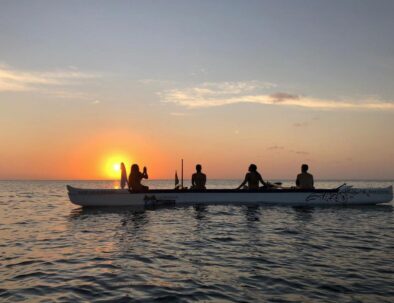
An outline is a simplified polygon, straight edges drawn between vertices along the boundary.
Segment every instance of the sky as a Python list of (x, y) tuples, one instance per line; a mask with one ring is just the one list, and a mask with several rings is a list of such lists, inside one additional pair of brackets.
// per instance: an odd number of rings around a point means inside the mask
[(250, 163), (255, 163), (265, 179), (293, 179), (299, 171), (301, 164), (308, 163), (316, 179), (394, 179), (394, 5), (393, 1), (312, 0), (244, 1), (147, 1), (26, 1), (0, 0), (0, 179), (112, 179), (118, 176), (116, 164), (123, 160), (129, 168), (133, 162), (146, 167), (152, 179), (173, 178), (175, 170), (180, 171), (180, 160), (184, 158), (186, 178), (193, 172), (195, 164), (200, 163), (209, 178), (242, 179)]

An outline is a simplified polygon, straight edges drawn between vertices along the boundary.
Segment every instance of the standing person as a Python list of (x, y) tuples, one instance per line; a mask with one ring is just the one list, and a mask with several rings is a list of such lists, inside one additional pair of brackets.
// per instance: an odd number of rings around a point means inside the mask
[(205, 187), (206, 181), (206, 176), (205, 174), (201, 172), (202, 168), (203, 167), (199, 164), (197, 164), (196, 167), (196, 174), (195, 172), (192, 176), (192, 182), (191, 180), (192, 185), (191, 189), (204, 190), (207, 188)]
[(129, 186), (133, 191), (142, 192), (148, 191), (149, 187), (141, 184), (141, 181), (143, 178), (148, 179), (147, 168), (145, 167), (144, 166), (142, 174), (139, 170), (139, 166), (136, 164), (131, 165), (131, 169), (129, 177)]
[(297, 188), (302, 189), (314, 189), (314, 180), (313, 175), (307, 172), (309, 168), (307, 164), (302, 164), (301, 169), (301, 174), (298, 174), (296, 180), (296, 184)]
[(127, 174), (125, 164), (123, 162), (120, 164), (121, 174), (121, 179), (120, 186), (121, 184), (121, 189), (124, 189), (127, 184), (128, 186)]
[(257, 173), (257, 167), (255, 164), (251, 164), (249, 167), (249, 172), (245, 175), (245, 179), (237, 189), (241, 189), (247, 182), (248, 184), (248, 189), (251, 190), (258, 190), (259, 188), (259, 182), (261, 182), (264, 186), (268, 186), (268, 185), (262, 178), (262, 177), (258, 171)]

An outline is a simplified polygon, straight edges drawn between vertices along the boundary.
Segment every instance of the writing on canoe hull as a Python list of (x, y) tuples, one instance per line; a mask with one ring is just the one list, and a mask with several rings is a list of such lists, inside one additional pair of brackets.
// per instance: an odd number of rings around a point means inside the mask
[(162, 206), (175, 205), (176, 199), (178, 197), (174, 196), (160, 196), (156, 197), (155, 195), (145, 195), (144, 198), (145, 207), (153, 207)]
[(359, 195), (364, 195), (368, 197), (372, 194), (378, 194), (382, 193), (380, 191), (376, 191), (364, 189), (358, 189), (346, 188), (337, 192), (329, 192), (317, 193), (313, 193), (306, 197), (305, 201), (307, 202), (312, 201), (319, 201), (341, 203), (346, 203), (350, 200)]

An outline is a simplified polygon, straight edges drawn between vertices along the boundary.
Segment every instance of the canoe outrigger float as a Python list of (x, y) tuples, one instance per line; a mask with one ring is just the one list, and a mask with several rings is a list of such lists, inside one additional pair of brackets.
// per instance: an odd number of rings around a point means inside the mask
[(77, 188), (67, 185), (68, 193), (71, 202), (84, 207), (127, 206), (138, 208), (146, 208), (167, 205), (215, 205), (219, 204), (228, 205), (280, 205), (303, 206), (359, 205), (372, 205), (390, 202), (393, 198), (393, 187), (391, 186), (384, 188), (354, 188), (345, 184), (335, 189), (318, 189), (310, 190), (288, 189), (233, 190), (234, 189), (210, 189), (202, 191), (186, 190), (161, 190), (163, 189), (150, 190), (144, 193), (118, 189), (83, 189)]

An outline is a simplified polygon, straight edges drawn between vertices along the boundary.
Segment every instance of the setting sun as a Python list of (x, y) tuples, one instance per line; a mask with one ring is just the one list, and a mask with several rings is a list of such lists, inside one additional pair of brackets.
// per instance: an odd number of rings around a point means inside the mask
[(129, 160), (126, 156), (119, 154), (114, 154), (116, 155), (107, 156), (103, 158), (102, 171), (103, 175), (106, 179), (110, 179), (115, 180), (120, 178), (121, 170), (120, 165), (123, 161), (127, 168), (130, 162), (131, 163), (130, 158)]
[(120, 163), (115, 163), (113, 166), (114, 171), (119, 172), (120, 170)]

